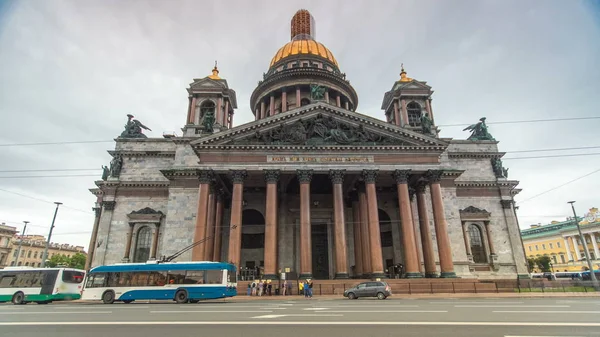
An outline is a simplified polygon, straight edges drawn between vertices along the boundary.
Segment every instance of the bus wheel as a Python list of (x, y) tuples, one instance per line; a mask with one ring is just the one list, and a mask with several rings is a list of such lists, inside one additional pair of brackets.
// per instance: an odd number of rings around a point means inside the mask
[(175, 295), (175, 301), (180, 304), (183, 304), (187, 302), (188, 300), (188, 296), (186, 291), (184, 290), (178, 290)]
[(11, 300), (14, 305), (20, 305), (25, 303), (24, 300), (25, 297), (23, 293), (22, 292), (18, 292), (13, 295), (12, 300)]
[(199, 302), (199, 300), (195, 299), (191, 299), (190, 298), (189, 303), (193, 303), (194, 304)]
[(112, 290), (108, 290), (110, 291), (106, 291), (102, 296), (102, 299), (104, 304), (113, 304), (115, 299), (115, 295), (113, 291)]

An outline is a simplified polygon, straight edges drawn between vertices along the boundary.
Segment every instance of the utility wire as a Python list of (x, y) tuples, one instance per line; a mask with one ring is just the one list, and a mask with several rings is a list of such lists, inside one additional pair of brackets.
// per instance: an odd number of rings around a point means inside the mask
[(522, 201), (518, 202), (519, 205), (526, 202), (545, 194), (555, 190), (562, 187), (579, 180), (589, 176), (598, 172), (600, 172), (600, 168), (589, 173), (579, 177), (557, 186), (538, 194), (531, 197)]
[(502, 158), (502, 160), (511, 160), (530, 159), (537, 159), (548, 158), (569, 157), (590, 156), (596, 155), (600, 155), (600, 153), (588, 153), (586, 154), (572, 154), (556, 155), (540, 156), (520, 157), (514, 157)]
[(28, 143), (18, 143), (0, 144), (0, 147), (17, 146), (29, 146), (50, 145), (57, 145), (78, 144), (99, 143), (105, 143), (114, 142), (114, 140), (97, 140), (95, 141), (74, 141), (54, 142), (50, 142)]
[[(1, 191), (12, 194), (27, 198), (38, 201), (51, 204), (54, 204), (54, 202), (37, 198), (23, 194), (0, 188), (0, 192)], [(68, 206), (63, 204), (61, 208), (65, 208), (77, 211), (88, 214), (95, 214), (90, 212)]]
[[(512, 124), (527, 123), (546, 122), (569, 121), (579, 120), (583, 120), (600, 119), (600, 117), (596, 117), (592, 116), (593, 117), (578, 117), (568, 118), (546, 119), (529, 120), (513, 121), (487, 122), (485, 123), (489, 125), (496, 124)], [(474, 123), (462, 123), (460, 124), (456, 124), (436, 125), (439, 127), (449, 127), (468, 126)]]

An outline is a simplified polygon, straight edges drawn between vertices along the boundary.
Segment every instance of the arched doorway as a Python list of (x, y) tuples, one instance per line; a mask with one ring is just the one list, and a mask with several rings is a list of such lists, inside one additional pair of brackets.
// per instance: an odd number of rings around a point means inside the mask
[(393, 276), (389, 274), (391, 274), (392, 268), (394, 264), (394, 250), (393, 243), (392, 226), (392, 222), (390, 217), (387, 212), (381, 209), (378, 210), (379, 220), (380, 232), (382, 255), (384, 267), (387, 271), (388, 276)]
[(242, 233), (240, 261), (240, 274), (244, 276), (252, 276), (257, 274), (258, 267), (264, 267), (264, 253), (265, 231), (265, 220), (263, 215), (258, 211), (254, 209), (247, 209), (242, 212)]

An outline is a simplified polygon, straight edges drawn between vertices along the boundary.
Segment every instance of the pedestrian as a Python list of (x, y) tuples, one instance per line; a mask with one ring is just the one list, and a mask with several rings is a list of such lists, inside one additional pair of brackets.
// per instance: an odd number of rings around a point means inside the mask
[(268, 296), (272, 296), (272, 285), (271, 280), (267, 280), (267, 292)]
[(300, 295), (304, 294), (304, 282), (300, 281), (298, 283), (299, 296)]
[(263, 294), (264, 287), (264, 283), (263, 280), (260, 280), (258, 284), (258, 296), (262, 296)]
[(308, 280), (309, 296), (309, 298), (312, 298), (313, 296), (313, 284), (312, 280)]
[(257, 285), (256, 281), (253, 281), (251, 284), (251, 296), (256, 296), (257, 294)]

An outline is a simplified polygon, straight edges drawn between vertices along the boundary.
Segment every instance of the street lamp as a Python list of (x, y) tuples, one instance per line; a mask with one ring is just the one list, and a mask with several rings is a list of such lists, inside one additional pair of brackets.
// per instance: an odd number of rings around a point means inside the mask
[(24, 238), (27, 225), (30, 222), (28, 221), (23, 221), (24, 225), (23, 232), (21, 233), (21, 237), (19, 243), (17, 251), (17, 254), (15, 262), (15, 266), (18, 266), (18, 262), (22, 245)]
[(47, 256), (53, 230), (59, 206), (63, 203), (59, 202), (54, 202), (55, 205), (56, 203), (56, 207), (51, 226), (49, 232), (44, 252), (43, 253), (41, 267), (45, 267), (46, 263)]
[[(570, 201), (567, 203), (571, 204), (575, 222), (577, 228), (579, 233), (579, 236), (582, 242), (582, 244), (584, 248), (584, 252), (590, 272), (590, 276), (593, 286), (596, 290), (600, 288), (597, 280), (595, 274), (592, 262), (591, 261), (589, 252), (586, 241), (581, 231), (581, 230), (574, 206), (575, 201)], [(578, 249), (578, 247), (575, 248)]]

